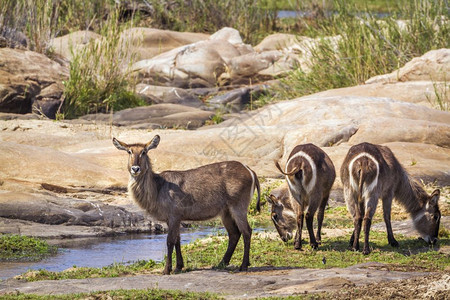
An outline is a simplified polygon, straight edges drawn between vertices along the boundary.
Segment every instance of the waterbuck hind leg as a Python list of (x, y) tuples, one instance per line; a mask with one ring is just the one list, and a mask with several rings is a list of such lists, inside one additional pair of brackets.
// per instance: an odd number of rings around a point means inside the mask
[(356, 206), (354, 220), (354, 228), (355, 226), (354, 233), (354, 239), (352, 247), (353, 252), (354, 251), (359, 251), (359, 241), (363, 218), (365, 207), (364, 208), (364, 203), (356, 203), (355, 206)]
[(297, 231), (295, 236), (294, 247), (295, 249), (300, 250), (302, 249), (302, 237), (303, 221), (304, 217), (302, 208), (300, 208), (300, 213), (297, 217)]
[(394, 237), (391, 224), (391, 211), (393, 195), (392, 194), (386, 196), (382, 198), (383, 210), (383, 216), (385, 223), (387, 232), (387, 236), (389, 244), (393, 247), (397, 247), (400, 245), (399, 244)]
[(317, 194), (316, 194), (311, 197), (309, 204), (306, 214), (306, 223), (309, 236), (310, 244), (310, 245), (313, 249), (317, 249), (318, 248), (318, 244), (315, 237), (313, 228), (313, 224), (314, 216), (316, 212), (320, 202), (319, 203), (321, 197)]
[(373, 216), (376, 210), (376, 208), (378, 204), (379, 194), (375, 193), (370, 196), (370, 198), (366, 204), (364, 215), (364, 232), (365, 236), (364, 243), (363, 254), (366, 255), (370, 253), (369, 238), (371, 224)]
[(329, 196), (328, 194), (324, 196), (320, 205), (317, 217), (318, 223), (318, 227), (317, 229), (316, 240), (319, 245), (321, 242), (321, 232), (324, 216), (325, 209), (328, 201)]
[(237, 244), (240, 238), (241, 234), (238, 227), (228, 211), (227, 211), (220, 217), (222, 218), (222, 222), (229, 236), (228, 247), (219, 265), (220, 268), (226, 267), (229, 263), (234, 252)]
[(247, 271), (250, 264), (249, 256), (250, 252), (251, 237), (252, 231), (247, 219), (247, 210), (243, 211), (237, 207), (230, 208), (231, 215), (239, 230), (243, 237), (244, 245), (244, 251), (243, 260), (241, 265), (239, 269), (241, 271)]
[(361, 252), (365, 255), (368, 255), (371, 251), (370, 252), (369, 241), (369, 236), (371, 224), (371, 218), (365, 217), (364, 220), (364, 230), (365, 238), (363, 252)]

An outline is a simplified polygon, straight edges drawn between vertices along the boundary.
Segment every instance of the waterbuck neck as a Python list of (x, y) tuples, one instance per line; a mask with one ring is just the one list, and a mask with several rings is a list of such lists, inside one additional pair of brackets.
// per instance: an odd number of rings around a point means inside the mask
[(152, 171), (150, 166), (145, 172), (141, 174), (137, 177), (130, 176), (128, 186), (128, 190), (131, 198), (143, 209), (147, 211), (151, 214), (155, 209), (156, 204), (156, 200), (158, 196), (158, 191), (157, 184), (155, 180), (155, 175)]
[(396, 194), (396, 198), (405, 208), (412, 217), (413, 219), (419, 215), (423, 210), (428, 196), (425, 190), (413, 179), (404, 171), (402, 179), (399, 183)]

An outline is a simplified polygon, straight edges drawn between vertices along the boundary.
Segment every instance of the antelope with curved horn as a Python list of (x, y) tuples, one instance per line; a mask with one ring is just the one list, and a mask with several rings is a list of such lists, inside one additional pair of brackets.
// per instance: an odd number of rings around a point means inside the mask
[(258, 193), (257, 204), (257, 210), (260, 211), (260, 187), (258, 179), (254, 171), (237, 161), (227, 161), (215, 163), (184, 171), (165, 171), (158, 174), (153, 172), (148, 152), (157, 147), (161, 139), (157, 134), (148, 144), (126, 144), (113, 137), (113, 144), (120, 150), (129, 152), (128, 168), (130, 175), (128, 190), (131, 197), (137, 204), (157, 220), (166, 222), (168, 226), (167, 247), (167, 253), (164, 274), (169, 274), (172, 270), (172, 254), (174, 246), (176, 251), (176, 272), (180, 271), (184, 266), (180, 245), (180, 225), (182, 221), (197, 221), (210, 219), (219, 215), (229, 236), (228, 247), (220, 263), (224, 266), (228, 265), (241, 235), (243, 235), (244, 243), (244, 255), (240, 270), (244, 271), (248, 269), (251, 237), (252, 230), (247, 221), (247, 210), (256, 187)]
[[(284, 172), (277, 161), (275, 164), (280, 172), (285, 175), (288, 185), (290, 193), (300, 207), (296, 209), (297, 213), (297, 231), (295, 238), (294, 247), (301, 250), (301, 239), (304, 215), (306, 209), (306, 214), (305, 218), (310, 240), (311, 248), (318, 249), (318, 244), (321, 240), (321, 229), (323, 221), (325, 208), (327, 204), (331, 188), (335, 179), (335, 168), (329, 156), (320, 148), (312, 144), (306, 144), (302, 145), (297, 145), (290, 153)], [(284, 205), (273, 197), (270, 202), (272, 203), (272, 219), (277, 229), (281, 226), (279, 220), (280, 217), (274, 208)], [(313, 231), (313, 218), (318, 208), (319, 209), (317, 219), (318, 219), (317, 240)]]
[(355, 251), (359, 250), (359, 239), (363, 222), (365, 236), (363, 254), (370, 254), (369, 235), (372, 219), (380, 197), (382, 199), (383, 215), (386, 226), (388, 242), (392, 247), (397, 247), (398, 243), (394, 237), (391, 225), (391, 209), (393, 197), (401, 203), (410, 214), (415, 227), (425, 241), (430, 244), (436, 244), (441, 214), (438, 205), (440, 192), (437, 188), (430, 196), (425, 192), (421, 185), (411, 178), (388, 147), (366, 143), (361, 143), (350, 148), (341, 168), (341, 178), (343, 185), (346, 205), (354, 220), (354, 230), (350, 240), (350, 247)]

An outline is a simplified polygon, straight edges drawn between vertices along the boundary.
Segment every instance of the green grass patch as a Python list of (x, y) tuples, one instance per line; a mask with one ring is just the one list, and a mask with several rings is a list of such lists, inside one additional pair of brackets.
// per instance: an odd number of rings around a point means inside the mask
[(35, 271), (29, 271), (23, 275), (28, 281), (51, 280), (76, 279), (106, 277), (115, 277), (131, 275), (143, 273), (149, 270), (153, 270), (155, 268), (160, 268), (163, 266), (161, 263), (157, 264), (152, 260), (140, 260), (128, 265), (120, 263), (115, 263), (111, 265), (100, 268), (82, 267), (78, 267), (74, 266), (67, 270), (60, 272), (56, 272), (44, 270), (43, 269)]
[(47, 295), (43, 296), (30, 294), (24, 294), (20, 293), (8, 295), (0, 295), (0, 299), (7, 300), (11, 299), (18, 300), (41, 300), (48, 299), (53, 300), (86, 299), (119, 299), (123, 300), (134, 299), (158, 300), (163, 299), (174, 299), (172, 300), (181, 299), (193, 300), (195, 299), (200, 300), (205, 299), (221, 299), (219, 295), (212, 293), (186, 292), (174, 290), (163, 290), (154, 288), (156, 289), (137, 290), (133, 289), (129, 290), (120, 290), (86, 293), (63, 295)]
[[(393, 268), (416, 268), (429, 271), (443, 270), (446, 266), (450, 265), (449, 257), (426, 246), (424, 242), (414, 238), (409, 238), (399, 235), (395, 236), (400, 244), (400, 248), (392, 248), (387, 242), (386, 234), (379, 232), (371, 232), (370, 239), (370, 244), (373, 249), (372, 253), (366, 256), (361, 253), (347, 250), (350, 236), (342, 236), (328, 239), (325, 235), (318, 251), (311, 249), (304, 240), (302, 251), (295, 250), (292, 242), (284, 243), (279, 239), (266, 238), (262, 235), (254, 234), (251, 247), (251, 259), (252, 267), (289, 267), (312, 268), (327, 268), (336, 267), (343, 268), (366, 262), (378, 262), (392, 265)], [(210, 242), (198, 241), (183, 247), (183, 253), (186, 258), (188, 270), (199, 268), (217, 266), (226, 250), (228, 240), (220, 237), (213, 237)], [(231, 264), (239, 267), (243, 254), (242, 243), (239, 243), (237, 249), (232, 258)], [(440, 246), (450, 246), (450, 239), (440, 239)], [(321, 261), (326, 257), (326, 265)]]
[(8, 234), (4, 235), (0, 235), (0, 261), (23, 260), (38, 260), (50, 255), (56, 254), (57, 248), (48, 244), (47, 242), (43, 240), (25, 236), (17, 235), (11, 235)]

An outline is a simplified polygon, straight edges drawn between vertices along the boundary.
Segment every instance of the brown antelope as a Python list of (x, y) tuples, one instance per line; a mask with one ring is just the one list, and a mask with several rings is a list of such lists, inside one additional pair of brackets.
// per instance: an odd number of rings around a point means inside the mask
[(267, 198), (267, 200), (271, 205), (271, 218), (279, 234), (282, 241), (286, 242), (292, 238), (294, 232), (297, 227), (297, 217), (300, 212), (300, 206), (291, 196), (287, 185), (286, 183), (281, 186), (277, 188), (272, 190), (270, 194)]
[(416, 229), (427, 243), (436, 244), (439, 229), (440, 215), (438, 204), (440, 192), (437, 188), (430, 196), (425, 192), (421, 185), (411, 178), (388, 147), (366, 143), (361, 143), (350, 148), (341, 168), (341, 177), (346, 205), (354, 220), (354, 230), (350, 240), (350, 247), (355, 251), (359, 250), (359, 239), (363, 220), (365, 237), (363, 254), (369, 254), (369, 235), (371, 223), (380, 197), (382, 199), (383, 215), (386, 226), (388, 242), (392, 247), (397, 247), (398, 243), (394, 238), (390, 221), (392, 201), (394, 197), (401, 203), (410, 214)]
[[(301, 250), (301, 239), (304, 215), (306, 209), (306, 214), (305, 218), (310, 240), (310, 246), (316, 250), (321, 239), (321, 229), (323, 221), (325, 208), (328, 202), (329, 194), (335, 178), (335, 169), (331, 160), (325, 152), (318, 147), (312, 144), (305, 144), (303, 145), (297, 145), (290, 154), (284, 170), (283, 171), (277, 161), (275, 164), (279, 171), (285, 175), (291, 195), (298, 203), (300, 207), (297, 212), (297, 232), (295, 238), (294, 247)], [(313, 218), (318, 208), (319, 210), (317, 218), (318, 219), (317, 240), (313, 231)], [(274, 223), (277, 220), (273, 219)]]
[(120, 150), (129, 152), (128, 168), (130, 175), (128, 190), (131, 197), (137, 204), (157, 220), (166, 222), (168, 226), (167, 247), (167, 254), (164, 274), (170, 274), (172, 267), (172, 254), (174, 246), (176, 251), (176, 272), (180, 272), (184, 265), (180, 245), (180, 225), (182, 221), (195, 221), (211, 219), (219, 215), (229, 236), (228, 248), (220, 263), (221, 267), (228, 265), (242, 233), (244, 241), (244, 255), (240, 270), (244, 271), (248, 269), (251, 237), (252, 230), (247, 221), (247, 211), (256, 186), (258, 194), (257, 205), (258, 212), (260, 208), (260, 187), (258, 179), (254, 171), (237, 161), (227, 161), (215, 163), (184, 171), (165, 171), (158, 174), (153, 172), (151, 163), (148, 155), (148, 151), (157, 147), (161, 138), (157, 134), (148, 144), (127, 144), (113, 138), (113, 144)]

